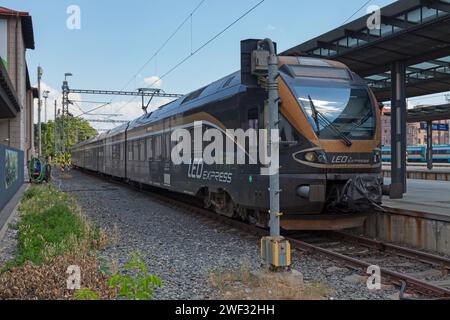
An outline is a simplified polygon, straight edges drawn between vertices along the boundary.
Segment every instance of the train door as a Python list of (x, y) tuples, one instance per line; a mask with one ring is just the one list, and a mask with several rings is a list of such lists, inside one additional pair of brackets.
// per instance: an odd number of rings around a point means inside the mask
[(164, 158), (162, 166), (163, 164), (163, 182), (164, 186), (171, 186), (171, 168), (172, 164), (171, 159), (171, 133), (170, 120), (165, 120), (164, 123), (163, 146), (163, 150)]
[(150, 173), (152, 184), (159, 185), (157, 186), (162, 185), (163, 178), (162, 180), (163, 173), (162, 166), (163, 159), (162, 150), (162, 138), (163, 136), (160, 132), (152, 137), (153, 149), (152, 159), (150, 162)]
[(100, 143), (99, 147), (98, 160), (98, 171), (102, 173), (105, 173), (105, 148), (104, 141), (103, 139)]

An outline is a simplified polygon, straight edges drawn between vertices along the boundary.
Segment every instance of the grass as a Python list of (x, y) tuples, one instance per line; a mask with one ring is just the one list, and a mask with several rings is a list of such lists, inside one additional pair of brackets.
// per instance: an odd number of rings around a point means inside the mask
[(79, 266), (82, 271), (82, 287), (98, 291), (97, 297), (104, 299), (114, 299), (117, 295), (117, 290), (108, 286), (108, 276), (100, 272), (100, 267), (95, 254), (95, 250), (103, 248), (106, 244), (106, 237), (103, 231), (93, 225), (80, 211), (74, 198), (50, 185), (38, 185), (30, 188), (26, 191), (19, 206), (20, 221), (12, 227), (17, 230), (18, 250), (15, 258), (7, 264), (0, 272), (0, 299), (73, 299), (74, 292), (67, 288), (67, 268), (72, 265)]
[(18, 231), (18, 253), (15, 259), (7, 264), (7, 268), (22, 266), (26, 263), (29, 262), (35, 265), (40, 265), (51, 262), (51, 260), (60, 255), (72, 253), (85, 253), (99, 245), (102, 241), (102, 235), (99, 229), (93, 226), (79, 211), (73, 198), (49, 185), (43, 185), (32, 187), (26, 191), (20, 204), (19, 209), (21, 216), (21, 220), (15, 227)]
[[(118, 298), (129, 299), (153, 299), (153, 288), (161, 286), (161, 279), (149, 273), (147, 268), (137, 254), (125, 266), (125, 271), (139, 271), (132, 276), (126, 273), (120, 274), (117, 266), (108, 267), (105, 260), (96, 258), (95, 250), (104, 248), (107, 243), (105, 233), (90, 222), (80, 211), (74, 198), (50, 185), (34, 186), (27, 190), (22, 199), (19, 208), (21, 221), (11, 227), (17, 230), (18, 250), (16, 257), (5, 266), (0, 272), (0, 299), (22, 299), (31, 300), (70, 299), (83, 300), (114, 299)], [(81, 289), (76, 291), (67, 288), (68, 266), (77, 266), (81, 271)], [(117, 225), (112, 233), (112, 242), (118, 242), (120, 237)]]

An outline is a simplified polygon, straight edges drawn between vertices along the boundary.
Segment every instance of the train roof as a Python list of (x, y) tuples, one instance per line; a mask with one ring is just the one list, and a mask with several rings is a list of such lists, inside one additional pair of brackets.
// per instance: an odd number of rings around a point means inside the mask
[(194, 91), (178, 99), (164, 105), (155, 110), (119, 127), (113, 129), (108, 132), (105, 137), (110, 137), (125, 131), (126, 129), (131, 130), (158, 121), (162, 119), (181, 112), (185, 112), (189, 110), (194, 109), (206, 103), (223, 99), (245, 89), (245, 87), (241, 85), (241, 74), (239, 70), (210, 84)]
[[(206, 86), (189, 93), (180, 98), (166, 104), (151, 112), (129, 122), (112, 129), (105, 133), (95, 138), (86, 141), (77, 145), (79, 146), (97, 141), (99, 139), (109, 138), (121, 133), (155, 122), (167, 117), (194, 109), (210, 102), (221, 100), (245, 90), (246, 86), (241, 83), (241, 71), (239, 70), (216, 81)], [(345, 68), (352, 72), (343, 64), (329, 60), (316, 58), (290, 57), (283, 57), (282, 62), (286, 64), (296, 64), (306, 66), (315, 66), (319, 65), (337, 68)], [(358, 82), (363, 82), (358, 76), (352, 73), (353, 81)]]

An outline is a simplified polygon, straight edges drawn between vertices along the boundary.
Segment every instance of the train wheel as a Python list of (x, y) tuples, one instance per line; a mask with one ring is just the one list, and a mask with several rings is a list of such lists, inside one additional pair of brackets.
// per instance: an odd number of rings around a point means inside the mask
[(209, 193), (209, 200), (214, 208), (215, 212), (221, 215), (223, 215), (232, 218), (236, 217), (236, 212), (234, 203), (228, 193), (221, 191), (222, 192), (214, 193)]

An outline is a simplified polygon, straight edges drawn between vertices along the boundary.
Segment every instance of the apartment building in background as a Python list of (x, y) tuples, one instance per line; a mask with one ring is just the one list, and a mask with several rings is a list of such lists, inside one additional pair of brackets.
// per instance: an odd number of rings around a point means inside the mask
[(24, 151), (24, 155), (25, 161), (30, 159), (34, 152), (33, 113), (34, 98), (37, 98), (37, 90), (31, 87), (29, 74), (26, 59), (26, 50), (35, 48), (32, 18), (27, 12), (20, 12), (6, 8), (0, 6), (0, 121), (0, 143), (8, 147), (15, 148)]
[[(427, 130), (423, 128), (420, 123), (407, 123), (407, 142), (408, 146), (425, 146), (427, 143)], [(382, 145), (391, 145), (391, 122), (390, 109), (384, 109), (382, 115)], [(449, 131), (439, 131), (435, 130), (433, 133), (433, 145), (450, 145), (450, 140)], [(439, 121), (435, 121), (432, 123), (448, 124), (450, 123), (448, 120), (443, 120)]]

